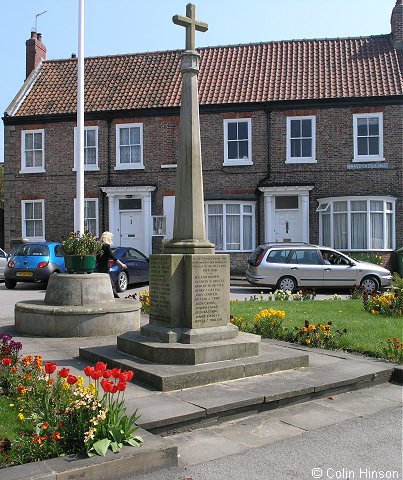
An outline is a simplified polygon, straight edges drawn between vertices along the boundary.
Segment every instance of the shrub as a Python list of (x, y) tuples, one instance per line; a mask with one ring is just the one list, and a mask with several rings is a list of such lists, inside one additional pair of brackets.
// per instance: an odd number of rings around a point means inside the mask
[(141, 305), (141, 312), (147, 314), (149, 313), (150, 309), (150, 295), (148, 290), (143, 290), (145, 291), (140, 292), (139, 297)]
[(363, 261), (371, 263), (378, 265), (382, 265), (382, 257), (379, 255), (374, 254), (370, 253), (356, 253), (352, 255), (352, 258), (359, 261)]
[(237, 317), (231, 316), (230, 321), (239, 328), (239, 330), (249, 333), (259, 335), (265, 338), (282, 338), (285, 334), (285, 329), (283, 326), (283, 320), (285, 317), (285, 312), (281, 310), (269, 309), (261, 309), (260, 312), (255, 315), (254, 320), (249, 320), (242, 317)]

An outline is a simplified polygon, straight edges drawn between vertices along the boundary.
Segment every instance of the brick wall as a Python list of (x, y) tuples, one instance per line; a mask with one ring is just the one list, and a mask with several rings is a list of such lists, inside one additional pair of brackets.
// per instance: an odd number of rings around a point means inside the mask
[[(347, 170), (353, 159), (353, 108), (333, 108), (299, 111), (274, 110), (270, 114), (270, 123), (265, 111), (242, 112), (242, 118), (252, 118), (252, 166), (229, 167), (224, 165), (223, 123), (225, 118), (236, 118), (237, 112), (201, 114), (200, 119), (205, 198), (256, 199), (256, 244), (264, 242), (264, 220), (263, 197), (256, 188), (263, 181), (273, 185), (315, 185), (310, 195), (310, 241), (317, 243), (319, 239), (318, 230), (317, 198), (356, 195), (390, 195), (399, 197), (396, 207), (396, 239), (399, 247), (403, 236), (403, 208), (401, 195), (402, 177), (402, 108), (395, 106), (384, 106), (384, 154), (388, 169)], [(76, 174), (73, 170), (74, 122), (58, 122), (38, 125), (10, 126), (5, 127), (5, 246), (21, 240), (21, 199), (44, 198), (46, 203), (46, 240), (59, 240), (73, 228), (73, 204)], [(162, 164), (176, 164), (179, 138), (179, 116), (160, 116), (154, 117), (114, 119), (110, 125), (111, 168), (108, 176), (108, 121), (102, 118), (85, 124), (98, 125), (99, 155), (99, 171), (85, 172), (85, 196), (99, 199), (99, 229), (108, 228), (108, 209), (99, 186), (154, 185), (158, 188), (152, 193), (152, 215), (163, 214), (163, 195), (175, 191), (176, 169), (161, 169)], [(286, 116), (301, 114), (316, 114), (316, 164), (285, 164), (286, 152)], [(116, 125), (127, 122), (144, 123), (144, 170), (113, 170), (116, 163)], [(20, 174), (21, 162), (21, 129), (45, 128), (46, 173)], [(232, 253), (231, 266), (233, 273), (244, 273), (248, 253)], [(153, 252), (161, 252), (161, 237), (154, 237)], [(270, 142), (266, 136), (269, 130)]]

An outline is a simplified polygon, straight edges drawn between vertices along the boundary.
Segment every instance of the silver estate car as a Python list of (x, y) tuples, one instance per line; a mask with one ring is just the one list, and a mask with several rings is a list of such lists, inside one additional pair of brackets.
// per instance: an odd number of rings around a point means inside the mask
[(380, 290), (391, 282), (392, 277), (390, 271), (380, 266), (371, 263), (355, 260), (342, 253), (327, 247), (322, 247), (304, 243), (293, 243), (287, 244), (273, 243), (261, 245), (255, 249), (248, 259), (248, 266), (246, 272), (246, 278), (250, 284), (271, 287), (294, 292), (301, 288), (351, 288), (355, 286), (360, 286), (366, 291)]

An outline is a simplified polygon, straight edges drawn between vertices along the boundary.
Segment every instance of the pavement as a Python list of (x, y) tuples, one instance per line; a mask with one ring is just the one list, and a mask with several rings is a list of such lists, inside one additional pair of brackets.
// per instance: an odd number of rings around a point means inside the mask
[[(306, 367), (180, 390), (165, 392), (135, 382), (130, 384), (125, 393), (125, 405), (130, 415), (136, 408), (141, 416), (138, 422), (145, 441), (141, 448), (126, 447), (118, 454), (89, 458), (68, 457), (8, 468), (1, 471), (1, 480), (52, 479), (115, 479), (139, 475), (152, 475), (154, 471), (207, 462), (217, 458), (242, 453), (268, 443), (280, 442), (303, 433), (348, 421), (401, 405), (403, 368), (387, 362), (347, 353), (307, 348), (278, 341), (263, 340), (265, 346), (287, 353), (291, 350), (309, 352), (310, 366)], [(41, 298), (45, 292), (30, 287), (8, 291), (0, 283), (0, 332), (8, 333), (23, 344), (22, 354), (42, 355), (44, 361), (54, 361), (60, 367), (70, 368), (72, 372), (79, 375), (88, 363), (77, 356), (80, 348), (116, 345), (116, 336), (69, 338), (30, 337), (18, 335), (14, 330), (13, 303), (20, 300)], [(233, 287), (241, 290), (247, 299), (250, 292), (241, 285)], [(141, 323), (146, 323), (149, 319), (142, 314)], [(133, 294), (145, 288), (141, 287), (128, 293)], [(245, 417), (254, 419), (245, 423)]]

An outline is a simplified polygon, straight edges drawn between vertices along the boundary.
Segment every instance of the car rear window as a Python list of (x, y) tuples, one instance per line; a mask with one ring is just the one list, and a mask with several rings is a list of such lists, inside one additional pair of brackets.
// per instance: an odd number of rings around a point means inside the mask
[(32, 244), (34, 245), (27, 244), (29, 245), (23, 245), (17, 248), (14, 254), (16, 256), (49, 256), (49, 250), (48, 246), (44, 245), (38, 245)]
[(254, 267), (259, 266), (265, 253), (267, 247), (259, 246), (252, 252), (248, 259), (248, 264)]

